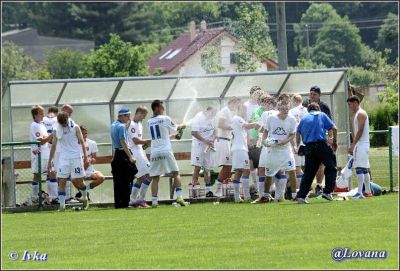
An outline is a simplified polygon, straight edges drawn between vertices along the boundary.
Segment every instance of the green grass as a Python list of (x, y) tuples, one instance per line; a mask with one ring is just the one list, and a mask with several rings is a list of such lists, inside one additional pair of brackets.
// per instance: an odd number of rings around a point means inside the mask
[[(3, 214), (2, 239), (2, 268), (29, 269), (41, 268), (52, 269), (94, 269), (98, 268), (155, 269), (165, 268), (176, 269), (180, 268), (197, 269), (297, 269), (301, 268), (338, 269), (352, 268), (363, 269), (398, 269), (398, 194), (391, 194), (370, 199), (327, 202), (311, 198), (312, 205), (299, 205), (292, 202), (261, 205), (222, 203), (218, 205), (206, 204), (195, 204), (182, 208), (175, 208), (171, 206), (162, 206), (156, 209), (91, 209), (85, 212), (75, 212), (68, 209), (65, 213), (47, 212)], [(335, 262), (331, 257), (331, 250), (337, 247), (348, 247), (354, 250), (365, 250), (372, 249), (388, 251), (388, 258), (376, 260), (349, 260), (342, 262)], [(8, 257), (9, 251), (17, 251), (20, 255), (25, 250), (48, 253), (48, 262), (33, 262), (11, 261)]]

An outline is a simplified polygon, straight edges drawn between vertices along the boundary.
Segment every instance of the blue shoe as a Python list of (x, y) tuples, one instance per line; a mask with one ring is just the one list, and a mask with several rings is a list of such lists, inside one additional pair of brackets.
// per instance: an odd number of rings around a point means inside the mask
[(351, 197), (354, 199), (363, 199), (364, 197), (361, 193), (357, 193)]

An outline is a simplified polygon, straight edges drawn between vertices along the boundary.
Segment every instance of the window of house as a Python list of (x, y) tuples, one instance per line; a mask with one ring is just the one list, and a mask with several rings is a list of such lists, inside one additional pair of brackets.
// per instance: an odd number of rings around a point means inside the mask
[(230, 64), (237, 64), (238, 60), (238, 54), (237, 52), (233, 52), (231, 53), (230, 54)]
[(160, 60), (167, 56), (172, 50), (170, 48), (168, 51), (163, 54), (163, 55), (159, 57)]

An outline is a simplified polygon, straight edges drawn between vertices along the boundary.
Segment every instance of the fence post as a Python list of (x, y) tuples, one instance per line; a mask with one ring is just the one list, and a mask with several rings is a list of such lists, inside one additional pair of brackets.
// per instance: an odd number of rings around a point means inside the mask
[[(42, 196), (42, 167), (41, 162), (42, 164), (41, 157), (41, 150), (40, 152), (39, 150), (38, 156), (38, 179), (39, 193), (38, 198), (39, 196), (39, 209), (42, 209), (43, 206), (42, 201), (43, 200)], [(37, 142), (38, 146), (39, 149), (40, 150), (41, 146), (39, 141), (38, 143)]]
[(393, 180), (393, 164), (392, 166), (393, 159), (392, 154), (393, 156), (392, 149), (392, 127), (389, 127), (389, 134), (388, 138), (389, 148), (389, 169), (390, 187), (390, 192), (393, 192), (393, 185), (394, 187)]

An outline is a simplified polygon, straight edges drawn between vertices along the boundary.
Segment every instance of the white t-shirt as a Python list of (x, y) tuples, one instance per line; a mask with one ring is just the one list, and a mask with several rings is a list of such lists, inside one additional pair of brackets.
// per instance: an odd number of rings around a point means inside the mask
[(296, 120), (297, 125), (296, 126), (300, 123), (300, 121), (307, 112), (307, 108), (300, 104), (300, 105), (293, 108), (289, 110), (289, 114), (295, 118)]
[(130, 138), (129, 145), (135, 157), (136, 157), (143, 151), (142, 144), (137, 145), (133, 142), (133, 138), (135, 138), (142, 139), (143, 133), (143, 129), (142, 122), (138, 122), (132, 121), (128, 129), (129, 137)]
[[(268, 132), (268, 137), (279, 141), (286, 140), (289, 136), (290, 134), (294, 134), (296, 130), (296, 119), (292, 116), (288, 115), (284, 120), (280, 119), (277, 114), (273, 114), (268, 117), (266, 123), (264, 127)], [(275, 147), (279, 148), (286, 148), (290, 147), (290, 142), (289, 142), (284, 145), (283, 146), (281, 145)]]
[(68, 126), (67, 127), (63, 127), (59, 125), (58, 128), (62, 129), (63, 133), (61, 138), (57, 138), (57, 146), (59, 146), (59, 152), (60, 158), (67, 159), (71, 159), (80, 158), (81, 156), (82, 148), (80, 144), (79, 143), (77, 135), (76, 136), (77, 130), (77, 126), (73, 121), (69, 120), (68, 122)]
[(258, 119), (258, 124), (263, 127), (265, 127), (267, 120), (268, 117), (272, 115), (275, 115), (279, 113), (279, 111), (275, 109), (271, 109), (273, 110), (264, 111), (261, 116), (259, 120)]
[(43, 122), (46, 127), (48, 134), (50, 134), (54, 131), (52, 130), (55, 129), (57, 121), (57, 116), (54, 116), (52, 117), (47, 116), (43, 118)]
[[(87, 154), (88, 158), (92, 158), (92, 154), (97, 153), (98, 151), (97, 143), (93, 140), (87, 138), (85, 142)], [(83, 158), (82, 148), (80, 148), (81, 154)]]
[[(36, 141), (43, 137), (47, 137), (48, 135), (46, 127), (42, 122), (39, 123), (35, 121), (33, 121), (30, 128), (30, 140), (32, 141)], [(50, 151), (49, 144), (46, 142), (45, 144), (41, 145), (40, 149), (41, 153), (41, 157), (44, 159), (48, 159), (49, 157)], [(37, 145), (31, 145), (31, 153), (32, 155), (36, 155), (38, 153), (39, 149)]]
[(238, 116), (234, 116), (232, 120), (232, 134), (233, 132), (232, 145), (231, 150), (234, 151), (241, 150), (248, 151), (247, 140), (247, 130), (242, 126), (246, 123), (242, 117)]
[(368, 116), (364, 110), (360, 108), (355, 114), (354, 119), (354, 134), (355, 132), (354, 138), (358, 131), (358, 122), (357, 118), (359, 113), (362, 112), (364, 112), (367, 116), (366, 120), (365, 120), (363, 133), (358, 142), (361, 143), (370, 144), (369, 135), (369, 120)]
[[(218, 121), (220, 118), (224, 119), (224, 124), (230, 127), (231, 127), (233, 115), (232, 111), (226, 106), (220, 110), (217, 116)], [(230, 130), (224, 130), (220, 128), (218, 128), (218, 137), (222, 137), (230, 139), (232, 138), (232, 131)]]
[[(208, 119), (204, 113), (205, 112), (199, 112), (195, 116), (191, 126), (192, 127), (192, 131), (199, 132), (200, 135), (204, 138), (210, 140), (212, 140), (214, 135), (215, 127), (215, 117), (209, 118)], [(193, 137), (192, 137), (192, 142), (195, 143), (199, 143), (206, 144)]]
[(244, 103), (244, 107), (245, 106), (247, 110), (246, 111), (246, 117), (247, 117), (246, 121), (249, 122), (251, 121), (253, 112), (260, 106), (256, 103), (255, 104), (250, 101), (247, 101)]
[(177, 124), (173, 123), (169, 116), (162, 115), (158, 115), (149, 119), (147, 122), (149, 130), (149, 134), (151, 135), (151, 153), (160, 152), (168, 152), (172, 151), (172, 147), (170, 139), (170, 133), (177, 131)]

